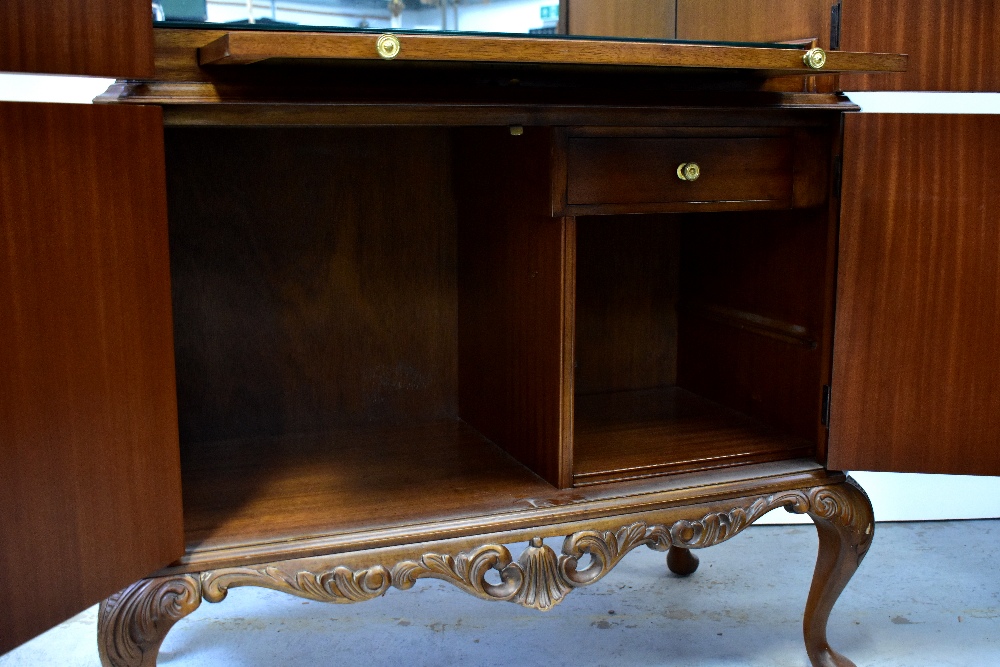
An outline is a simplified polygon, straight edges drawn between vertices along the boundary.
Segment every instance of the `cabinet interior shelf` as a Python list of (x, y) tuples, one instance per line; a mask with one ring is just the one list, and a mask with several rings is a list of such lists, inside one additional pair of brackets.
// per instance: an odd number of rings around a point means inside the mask
[[(417, 424), (330, 429), (321, 433), (252, 438), (203, 443), (186, 451), (183, 463), (184, 517), (188, 555), (248, 549), (338, 536), (346, 540), (376, 533), (384, 534), (430, 524), (476, 524), (492, 516), (524, 514), (540, 507), (599, 499), (610, 494), (639, 494), (670, 487), (672, 477), (661, 477), (644, 484), (599, 485), (558, 491), (458, 418)], [(669, 390), (643, 393), (642, 402), (669, 394), (675, 397), (672, 405), (681, 407), (675, 420), (661, 414), (658, 422), (630, 423), (631, 447), (621, 437), (601, 440), (597, 422), (608, 414), (589, 417), (578, 442), (586, 453), (582, 465), (599, 468), (602, 457), (628, 461), (653, 460), (676, 448), (679, 463), (672, 472), (710, 470), (740, 454), (746, 463), (774, 461), (786, 466), (809, 448), (796, 450), (803, 441), (771, 434), (761, 424), (690, 394)]]

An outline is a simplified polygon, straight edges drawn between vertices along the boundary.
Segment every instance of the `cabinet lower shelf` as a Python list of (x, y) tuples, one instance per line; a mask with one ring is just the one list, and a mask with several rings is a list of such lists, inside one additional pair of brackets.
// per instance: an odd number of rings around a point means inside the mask
[(741, 413), (700, 397), (679, 387), (583, 395), (577, 395), (574, 440), (574, 487), (616, 480), (636, 479), (669, 473), (811, 456), (816, 447), (805, 439), (780, 433)]
[[(342, 428), (318, 433), (188, 444), (183, 457), (187, 554), (178, 565), (186, 568), (205, 563), (254, 561), (325, 551), (362, 548), (553, 522), (553, 507), (561, 510), (567, 520), (621, 510), (622, 499), (660, 493), (681, 493), (683, 489), (818, 469), (817, 464), (792, 458), (808, 450), (803, 440), (773, 435), (749, 418), (681, 390), (672, 388), (647, 392), (621, 392), (595, 409), (598, 396), (583, 397), (578, 439), (581, 477), (589, 483), (585, 488), (555, 489), (461, 420), (449, 419), (417, 424)], [(619, 464), (606, 474), (586, 473), (610, 465), (611, 457)], [(617, 476), (621, 482), (594, 484)], [(769, 465), (742, 465), (771, 461)]]

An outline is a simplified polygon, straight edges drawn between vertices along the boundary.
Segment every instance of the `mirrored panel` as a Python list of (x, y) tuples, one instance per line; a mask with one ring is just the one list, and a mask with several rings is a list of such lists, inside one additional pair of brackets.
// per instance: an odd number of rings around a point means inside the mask
[(153, 0), (154, 20), (169, 22), (191, 22), (280, 28), (299, 27), (352, 29), (480, 32), (522, 34), (554, 34), (558, 33), (560, 6), (558, 0)]
[(484, 33), (529, 36), (564, 36), (739, 43), (797, 43), (798, 48), (809, 43), (826, 48), (835, 47), (839, 3), (834, 0), (152, 0), (153, 19), (163, 27), (193, 26), (256, 29), (303, 30), (350, 30)]

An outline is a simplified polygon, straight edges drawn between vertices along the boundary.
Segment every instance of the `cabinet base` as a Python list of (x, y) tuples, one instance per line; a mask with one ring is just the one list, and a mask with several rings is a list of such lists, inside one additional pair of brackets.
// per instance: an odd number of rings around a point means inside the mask
[[(384, 595), (391, 587), (406, 590), (422, 577), (443, 580), (481, 599), (508, 601), (539, 610), (551, 609), (573, 590), (599, 581), (633, 549), (643, 546), (660, 551), (672, 551), (670, 568), (683, 575), (693, 572), (698, 562), (687, 550), (705, 548), (731, 538), (771, 510), (781, 507), (792, 513), (807, 514), (815, 521), (819, 535), (819, 556), (804, 616), (806, 650), (814, 667), (848, 667), (854, 664), (830, 648), (826, 638), (826, 625), (833, 606), (867, 552), (873, 536), (874, 524), (871, 504), (863, 490), (850, 478), (841, 483), (660, 510), (625, 518), (618, 529), (577, 530), (565, 537), (559, 554), (543, 542), (543, 536), (558, 534), (559, 525), (541, 529), (516, 560), (503, 542), (504, 533), (472, 538), (204, 571), (142, 580), (102, 602), (98, 629), (101, 660), (106, 667), (153, 667), (160, 645), (173, 624), (196, 609), (202, 600), (221, 602), (232, 587), (249, 586), (269, 588), (317, 601), (340, 603), (360, 602)], [(499, 584), (486, 580), (491, 570), (499, 574)]]

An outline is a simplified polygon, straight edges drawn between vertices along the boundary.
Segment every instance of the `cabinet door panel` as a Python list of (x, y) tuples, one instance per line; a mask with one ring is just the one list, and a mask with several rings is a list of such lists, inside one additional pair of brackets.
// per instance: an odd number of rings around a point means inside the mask
[(712, 2), (701, 0), (677, 0), (677, 35), (678, 39), (701, 40), (751, 41), (761, 42), (782, 41), (817, 38), (820, 46), (827, 48), (829, 44), (832, 0), (716, 0)]
[(183, 554), (180, 479), (171, 317), (162, 122), (160, 109), (0, 103), (0, 494), (0, 598), (8, 602), (0, 619), (0, 654)]
[(1000, 475), (1000, 224), (1000, 173), (992, 167), (1000, 161), (1000, 116), (849, 114), (846, 120), (832, 411), (828, 466), (839, 469)]
[(126, 78), (140, 78), (153, 76), (153, 41), (151, 4), (149, 0), (3, 0), (0, 4), (0, 71), (87, 75)]
[(664, 39), (675, 39), (675, 0), (662, 0), (655, 2), (644, 0), (603, 0), (597, 3), (590, 0), (564, 0), (560, 11), (568, 20), (568, 34), (575, 35)]
[(1000, 23), (1000, 0), (842, 0), (842, 17), (841, 48), (847, 51), (909, 53), (908, 67), (905, 73), (853, 75), (842, 76), (842, 90), (1000, 91), (1000, 58), (996, 58), (997, 28)]

